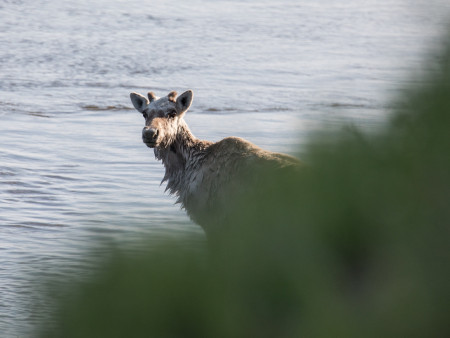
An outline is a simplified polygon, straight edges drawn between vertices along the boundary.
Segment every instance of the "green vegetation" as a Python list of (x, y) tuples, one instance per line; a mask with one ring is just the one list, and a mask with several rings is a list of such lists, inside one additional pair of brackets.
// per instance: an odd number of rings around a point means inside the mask
[(351, 128), (324, 138), (315, 138), (310, 143), (305, 160), (309, 165), (299, 171), (287, 171), (279, 175), (268, 173), (265, 182), (237, 203), (232, 224), (211, 241), (209, 251), (186, 248), (182, 239), (169, 241), (138, 257), (118, 250), (92, 280), (76, 286), (75, 296), (62, 299), (55, 317), (57, 328), (43, 328), (41, 337), (369, 337), (450, 337), (450, 283), (450, 48), (441, 58), (437, 71), (421, 82), (427, 84), (408, 91), (401, 106), (383, 130), (371, 137)]

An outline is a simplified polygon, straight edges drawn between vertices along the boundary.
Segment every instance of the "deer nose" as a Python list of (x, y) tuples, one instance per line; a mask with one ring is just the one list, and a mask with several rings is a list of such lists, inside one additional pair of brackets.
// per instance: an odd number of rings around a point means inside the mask
[(144, 142), (150, 142), (155, 141), (158, 135), (158, 130), (148, 126), (145, 126), (143, 130), (142, 135)]

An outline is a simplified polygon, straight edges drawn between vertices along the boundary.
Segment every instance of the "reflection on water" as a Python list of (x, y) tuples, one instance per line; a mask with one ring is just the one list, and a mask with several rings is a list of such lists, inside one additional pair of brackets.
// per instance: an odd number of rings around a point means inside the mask
[(132, 243), (146, 235), (155, 241), (168, 234), (200, 233), (159, 184), (164, 170), (139, 138), (143, 120), (132, 108), (127, 94), (132, 91), (144, 92), (150, 89), (161, 95), (171, 90), (194, 89), (194, 103), (186, 118), (196, 137), (213, 140), (232, 135), (244, 137), (270, 150), (290, 152), (305, 141), (305, 136), (325, 122), (333, 124), (344, 118), (358, 124), (373, 127), (385, 116), (391, 90), (397, 87), (407, 72), (418, 67), (426, 49), (440, 35), (449, 5), (444, 1), (407, 3), (387, 1), (348, 2), (344, 5), (331, 1), (271, 1), (156, 2), (142, 1), (113, 2), (105, 0), (68, 2), (39, 1), (8, 1), (0, 4), (0, 203), (0, 331), (4, 336), (27, 335), (34, 324), (46, 316), (49, 310), (36, 281), (51, 275), (62, 283), (79, 276), (79, 270), (89, 274), (89, 264), (82, 253), (87, 249), (104, 256), (102, 242)]

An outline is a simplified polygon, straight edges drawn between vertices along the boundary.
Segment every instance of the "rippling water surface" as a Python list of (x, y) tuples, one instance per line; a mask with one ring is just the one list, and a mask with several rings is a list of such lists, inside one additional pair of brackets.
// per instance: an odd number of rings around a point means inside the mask
[(49, 277), (61, 284), (89, 273), (90, 262), (83, 253), (88, 249), (101, 257), (103, 241), (133, 247), (144, 236), (156, 241), (164, 235), (200, 232), (159, 185), (164, 170), (139, 138), (144, 119), (131, 108), (128, 95), (130, 91), (146, 92), (151, 89), (161, 96), (171, 90), (194, 89), (194, 103), (186, 119), (197, 137), (214, 140), (231, 135), (244, 137), (268, 149), (293, 153), (305, 142), (306, 135), (321, 125), (343, 119), (371, 129), (378, 125), (389, 111), (389, 101), (411, 72), (417, 73), (429, 47), (438, 42), (449, 14), (448, 1), (298, 1), (294, 0), (270, 1), (148, 1), (144, 0), (112, 1), (11, 1), (0, 2), (0, 337), (29, 336), (35, 325), (45, 319), (51, 308), (41, 290), (40, 281)]

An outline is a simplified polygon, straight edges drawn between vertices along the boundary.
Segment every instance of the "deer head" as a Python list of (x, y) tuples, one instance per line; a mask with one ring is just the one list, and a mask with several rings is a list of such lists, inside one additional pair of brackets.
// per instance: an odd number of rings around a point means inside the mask
[(180, 123), (185, 113), (189, 108), (193, 99), (193, 92), (189, 90), (177, 97), (176, 91), (170, 92), (167, 96), (160, 98), (156, 97), (153, 92), (149, 92), (146, 97), (137, 93), (131, 93), (130, 97), (134, 107), (145, 117), (145, 127), (143, 128), (142, 135), (143, 142), (150, 148), (155, 148), (159, 147), (164, 148), (168, 147), (175, 141)]

